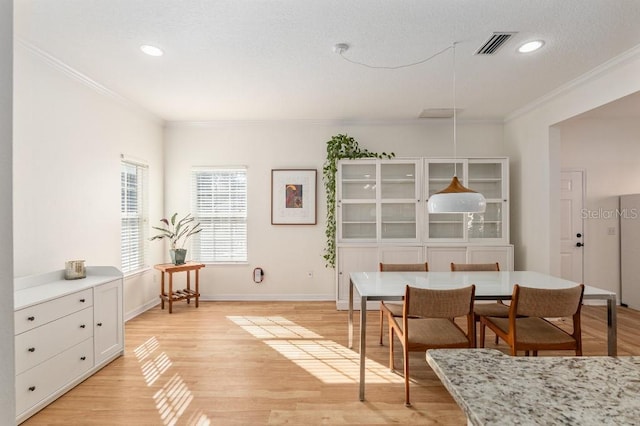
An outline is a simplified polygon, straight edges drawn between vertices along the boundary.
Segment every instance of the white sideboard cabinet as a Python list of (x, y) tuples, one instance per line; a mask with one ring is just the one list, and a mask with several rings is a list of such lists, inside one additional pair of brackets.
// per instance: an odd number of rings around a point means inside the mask
[(64, 280), (64, 270), (14, 279), (16, 395), (16, 423), (22, 422), (110, 362), (124, 353), (123, 302), (123, 276), (115, 267), (87, 267), (86, 278), (75, 280)]
[[(509, 238), (509, 163), (507, 157), (493, 158), (424, 158), (343, 160), (339, 162), (336, 184), (337, 229), (336, 254), (336, 301), (338, 309), (348, 309), (349, 273), (360, 271), (377, 271), (380, 262), (393, 263), (417, 263), (428, 262), (430, 271), (448, 271), (451, 263), (499, 263), (502, 270), (514, 270), (513, 248)], [(455, 173), (464, 186), (484, 194), (488, 206), (485, 213), (428, 214), (427, 203), (430, 196), (448, 186)], [(377, 302), (372, 302), (368, 309), (377, 309)]]

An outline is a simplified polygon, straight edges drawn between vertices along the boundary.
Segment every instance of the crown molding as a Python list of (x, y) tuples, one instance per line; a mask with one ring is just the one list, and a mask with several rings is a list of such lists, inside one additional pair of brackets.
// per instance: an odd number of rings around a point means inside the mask
[(14, 36), (15, 44), (25, 49), (30, 53), (39, 58), (48, 65), (72, 79), (81, 83), (96, 92), (117, 102), (127, 108), (159, 124), (163, 125), (166, 121), (152, 113), (114, 91), (97, 82), (88, 76), (80, 72), (54, 56), (46, 52), (18, 36)]
[(584, 85), (594, 80), (609, 71), (615, 68), (625, 64), (640, 57), (640, 44), (607, 61), (575, 79), (567, 83), (526, 105), (505, 116), (504, 123), (511, 121), (567, 93), (576, 88)]
[[(450, 118), (439, 118), (431, 119), (417, 118), (409, 119), (300, 119), (249, 120), (214, 120), (192, 121), (165, 121), (165, 128), (201, 128), (216, 127), (241, 126), (267, 126), (290, 125), (321, 126), (427, 126), (436, 123), (449, 123), (453, 120)], [(468, 119), (464, 120), (458, 119), (458, 124), (481, 124), (504, 125), (503, 119)]]

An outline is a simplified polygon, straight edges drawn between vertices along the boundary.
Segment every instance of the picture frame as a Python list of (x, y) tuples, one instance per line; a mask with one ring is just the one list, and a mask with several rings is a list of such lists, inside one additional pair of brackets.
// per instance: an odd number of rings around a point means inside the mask
[(317, 225), (317, 169), (272, 169), (271, 176), (271, 225)]

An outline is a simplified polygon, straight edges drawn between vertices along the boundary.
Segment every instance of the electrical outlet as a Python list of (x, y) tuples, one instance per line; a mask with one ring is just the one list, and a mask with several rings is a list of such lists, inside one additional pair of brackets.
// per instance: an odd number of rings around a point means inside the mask
[(616, 228), (614, 227), (608, 227), (607, 230), (608, 235), (616, 235)]
[(308, 271), (307, 273), (307, 277), (309, 278), (313, 278), (313, 271)]

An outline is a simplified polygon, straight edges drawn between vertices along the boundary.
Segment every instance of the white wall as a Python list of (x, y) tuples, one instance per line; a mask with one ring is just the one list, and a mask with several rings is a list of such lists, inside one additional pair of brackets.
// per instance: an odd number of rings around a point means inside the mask
[[(561, 168), (585, 169), (586, 185), (585, 207), (588, 214), (585, 220), (584, 275), (585, 282), (617, 292), (620, 281), (620, 273), (619, 218), (616, 213), (619, 206), (619, 196), (623, 194), (640, 193), (640, 123), (637, 119), (625, 118), (610, 118), (604, 119), (574, 118), (559, 124), (562, 133), (561, 152)], [(609, 235), (609, 228), (613, 228), (616, 235)]]
[(9, 425), (15, 422), (15, 389), (14, 332), (13, 297), (6, 297), (13, 293), (12, 193), (12, 82), (13, 6), (12, 0), (0, 0), (0, 239), (3, 243), (0, 247), (0, 289), (5, 296), (0, 299), (0, 367), (0, 424)]
[[(326, 268), (322, 256), (325, 245), (325, 230), (326, 202), (322, 180), (322, 168), (326, 154), (326, 143), (334, 134), (345, 133), (354, 137), (362, 147), (374, 152), (393, 151), (399, 157), (419, 156), (442, 157), (453, 157), (452, 129), (450, 120), (420, 121), (416, 120), (399, 123), (341, 123), (304, 121), (268, 122), (173, 123), (168, 125), (165, 135), (166, 212), (190, 212), (190, 170), (194, 166), (248, 165), (249, 247), (249, 263), (245, 265), (209, 265), (201, 271), (201, 294), (207, 299), (300, 300), (333, 300), (335, 296), (335, 270)], [(274, 168), (314, 168), (318, 170), (318, 224), (299, 226), (270, 225), (270, 173)], [(458, 142), (458, 156), (503, 156), (502, 123), (459, 123)], [(251, 271), (259, 266), (265, 269), (265, 280), (260, 284), (253, 283)], [(307, 277), (307, 272), (313, 272), (313, 278)]]
[[(150, 169), (150, 213), (153, 218), (162, 212), (162, 161), (162, 122), (136, 109), (85, 77), (74, 72), (52, 58), (22, 42), (17, 42), (15, 49), (14, 116), (14, 275), (23, 276), (63, 269), (65, 260), (84, 259), (88, 265), (112, 265), (120, 268), (120, 171), (121, 153), (146, 162)], [(157, 289), (153, 281), (153, 272), (149, 272), (125, 281), (125, 313), (136, 311), (144, 304), (157, 301)], [(152, 264), (160, 261), (161, 249), (152, 247)]]
[(505, 147), (512, 160), (511, 177), (511, 237), (515, 247), (515, 269), (527, 269), (559, 275), (560, 270), (559, 253), (559, 224), (560, 212), (558, 183), (560, 164), (559, 158), (561, 137), (554, 125), (584, 112), (640, 90), (640, 46), (632, 50), (566, 86), (560, 90), (541, 99), (535, 107), (515, 113), (505, 124)]

